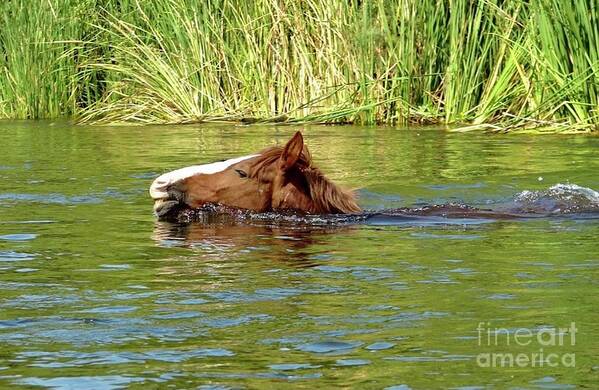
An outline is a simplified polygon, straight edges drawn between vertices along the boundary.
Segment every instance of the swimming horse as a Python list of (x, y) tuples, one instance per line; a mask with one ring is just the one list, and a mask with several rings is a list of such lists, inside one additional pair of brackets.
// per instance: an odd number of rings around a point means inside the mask
[(195, 209), (208, 204), (217, 204), (229, 207), (257, 212), (280, 211), (294, 211), (313, 214), (340, 214), (357, 213), (361, 211), (353, 191), (343, 189), (332, 182), (314, 164), (299, 130), (283, 147), (269, 147), (257, 153), (214, 163), (187, 167), (163, 174), (154, 180), (150, 188), (150, 194), (154, 201), (154, 212), (160, 218), (166, 217), (183, 208)]
[(314, 165), (301, 133), (297, 132), (283, 147), (269, 147), (257, 153), (214, 163), (187, 167), (163, 174), (154, 180), (150, 188), (150, 194), (154, 200), (154, 211), (159, 219), (182, 221), (206, 219), (208, 224), (213, 219), (232, 217), (242, 220), (260, 219), (260, 215), (273, 219), (291, 217), (289, 221), (294, 221), (295, 213), (303, 213), (303, 218), (312, 216), (318, 219), (320, 214), (329, 214), (325, 221), (351, 223), (365, 221), (373, 223), (382, 217), (385, 223), (395, 222), (418, 221), (423, 218), (430, 221), (440, 217), (443, 224), (450, 218), (470, 218), (494, 220), (548, 217), (572, 214), (599, 215), (599, 205), (593, 190), (570, 185), (556, 185), (539, 194), (525, 192), (538, 198), (522, 201), (517, 197), (514, 202), (491, 209), (483, 209), (460, 204), (447, 204), (367, 212), (362, 212), (356, 201), (356, 194), (352, 191), (343, 189), (332, 182)]

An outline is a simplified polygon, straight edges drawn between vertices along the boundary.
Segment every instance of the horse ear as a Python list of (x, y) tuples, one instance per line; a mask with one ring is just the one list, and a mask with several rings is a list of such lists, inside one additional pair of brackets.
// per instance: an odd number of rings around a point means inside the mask
[(295, 165), (301, 154), (304, 146), (303, 137), (301, 132), (297, 131), (293, 137), (288, 141), (284, 148), (279, 161), (279, 167), (284, 171), (285, 171), (291, 168)]

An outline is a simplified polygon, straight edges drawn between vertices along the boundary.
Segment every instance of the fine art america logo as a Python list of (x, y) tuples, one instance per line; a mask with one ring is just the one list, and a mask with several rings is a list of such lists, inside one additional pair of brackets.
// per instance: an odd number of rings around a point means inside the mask
[[(577, 330), (575, 322), (571, 322), (570, 326), (565, 328), (547, 327), (533, 331), (527, 328), (511, 329), (491, 327), (491, 322), (480, 322), (477, 327), (479, 347), (486, 349), (492, 348), (493, 352), (482, 352), (478, 354), (476, 359), (479, 367), (575, 367), (575, 353), (562, 353), (548, 352), (544, 348), (550, 348), (574, 346), (576, 342), (576, 334)], [(533, 352), (525, 353), (515, 353), (504, 350), (511, 348), (523, 349), (521, 347), (530, 347)]]

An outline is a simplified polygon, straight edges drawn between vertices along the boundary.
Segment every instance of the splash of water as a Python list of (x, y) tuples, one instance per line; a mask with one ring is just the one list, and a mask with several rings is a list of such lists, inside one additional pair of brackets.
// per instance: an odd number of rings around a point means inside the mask
[(288, 225), (288, 226), (301, 225), (324, 226), (357, 223), (366, 219), (369, 214), (334, 214), (326, 215), (298, 213), (293, 211), (273, 211), (260, 213), (248, 210), (234, 208), (218, 204), (213, 204), (209, 203), (195, 209), (184, 209), (176, 214), (174, 219), (178, 222), (186, 223), (193, 222), (197, 222), (205, 224), (222, 224), (242, 222), (242, 223), (265, 224)]
[(526, 213), (546, 213), (559, 214), (582, 213), (590, 213), (599, 211), (599, 192), (592, 189), (574, 184), (565, 184), (559, 183), (546, 190), (531, 191), (526, 190), (516, 195), (514, 200), (516, 208)]

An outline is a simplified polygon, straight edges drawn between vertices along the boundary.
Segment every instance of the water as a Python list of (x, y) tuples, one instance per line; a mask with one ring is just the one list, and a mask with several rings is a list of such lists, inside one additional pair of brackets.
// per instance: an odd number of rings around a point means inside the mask
[[(79, 127), (49, 122), (0, 122), (0, 292), (0, 387), (43, 387), (64, 389), (165, 388), (306, 388), (338, 386), (382, 389), (457, 388), (569, 388), (594, 386), (599, 380), (599, 337), (597, 299), (599, 268), (599, 219), (576, 206), (592, 207), (599, 185), (598, 137), (452, 134), (430, 128), (401, 131), (383, 128), (305, 127), (303, 132), (317, 164), (337, 182), (360, 189), (361, 204), (372, 211), (452, 202), (490, 208), (518, 206), (555, 211), (561, 215), (526, 219), (381, 220), (370, 223), (313, 224), (247, 223), (172, 224), (154, 221), (147, 189), (153, 178), (170, 169), (246, 154), (286, 140), (297, 127), (188, 126), (174, 127)], [(484, 367), (484, 354), (499, 353), (530, 356), (540, 351), (556, 364)], [(530, 336), (528, 345), (518, 345), (513, 337), (517, 333)], [(573, 344), (570, 330), (571, 322), (577, 327)]]

